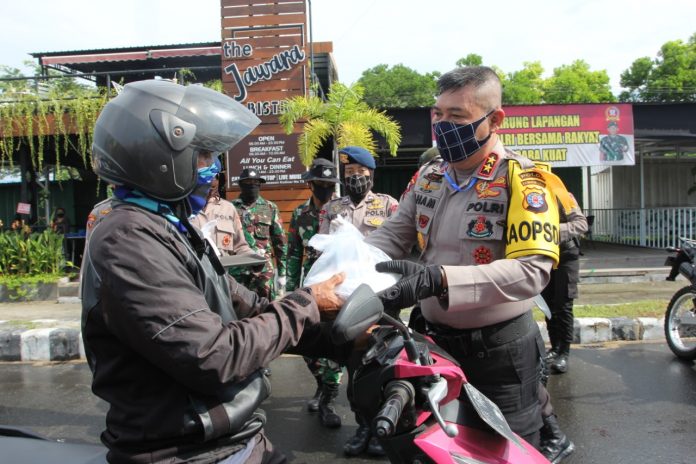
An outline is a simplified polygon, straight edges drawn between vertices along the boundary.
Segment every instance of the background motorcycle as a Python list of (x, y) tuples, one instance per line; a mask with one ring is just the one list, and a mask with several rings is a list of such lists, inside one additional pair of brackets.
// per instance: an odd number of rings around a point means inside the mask
[(686, 360), (696, 360), (696, 241), (680, 237), (681, 247), (668, 247), (668, 251), (677, 254), (667, 258), (665, 265), (672, 266), (672, 271), (666, 280), (673, 280), (679, 274), (683, 275), (691, 284), (678, 290), (673, 296), (666, 310), (664, 327), (666, 340), (670, 348), (677, 357)]
[(498, 407), (468, 382), (465, 375), (456, 361), (427, 337), (410, 331), (401, 321), (384, 314), (381, 301), (367, 285), (361, 285), (344, 304), (333, 325), (333, 335), (338, 342), (352, 340), (378, 322), (387, 323), (372, 332), (372, 341), (352, 379), (353, 396), (360, 413), (365, 417), (372, 418), (373, 429), (391, 462), (406, 463), (513, 464), (539, 464), (548, 462), (536, 449), (512, 432)]

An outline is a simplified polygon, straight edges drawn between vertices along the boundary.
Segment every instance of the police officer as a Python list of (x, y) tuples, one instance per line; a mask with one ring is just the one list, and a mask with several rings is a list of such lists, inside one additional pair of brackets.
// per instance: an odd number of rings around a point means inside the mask
[(331, 221), (340, 215), (351, 223), (365, 236), (377, 229), (389, 217), (395, 212), (398, 206), (398, 201), (389, 195), (378, 193), (373, 193), (371, 189), (374, 183), (374, 172), (376, 165), (374, 158), (370, 152), (362, 147), (348, 146), (339, 150), (339, 159), (343, 186), (347, 194), (341, 198), (328, 202), (321, 211), (320, 218), (319, 233), (329, 234)]
[[(342, 182), (347, 195), (327, 203), (320, 213), (319, 233), (329, 234), (331, 222), (339, 216), (344, 218), (351, 223), (365, 236), (378, 229), (398, 208), (398, 201), (388, 195), (372, 192), (376, 164), (373, 156), (366, 148), (354, 146), (348, 146), (339, 150), (339, 163), (341, 170)], [(376, 437), (372, 436), (369, 425), (367, 420), (356, 413), (355, 417), (358, 427), (355, 433), (344, 445), (344, 454), (351, 456), (356, 456), (366, 451), (369, 455), (382, 456), (384, 452)], [(353, 367), (352, 362), (348, 367), (349, 378), (352, 377)], [(352, 397), (352, 389), (349, 382), (348, 393), (349, 402)]]
[[(319, 225), (319, 213), (323, 205), (333, 197), (336, 185), (339, 181), (334, 164), (324, 158), (315, 158), (309, 170), (303, 173), (302, 177), (309, 185), (312, 195), (305, 203), (299, 206), (293, 211), (288, 234), (287, 291), (291, 291), (301, 286), (302, 280), (318, 257), (317, 252), (308, 245), (309, 240), (317, 233)], [(326, 427), (333, 428), (341, 426), (341, 418), (336, 412), (334, 402), (339, 390), (342, 374), (342, 367), (334, 361), (326, 358), (304, 358), (317, 384), (314, 396), (307, 403), (307, 407), (310, 412), (319, 411), (320, 423)]]
[(284, 231), (278, 208), (274, 203), (263, 198), (260, 194), (260, 185), (266, 182), (255, 169), (246, 168), (240, 173), (239, 184), (241, 191), (239, 197), (232, 202), (239, 214), (247, 242), (254, 252), (266, 257), (266, 264), (260, 272), (252, 269), (233, 270), (233, 276), (250, 289), (272, 300), (276, 297), (276, 288), (273, 281), (276, 270), (279, 290), (285, 289), (286, 278), (287, 238)]
[(219, 187), (220, 183), (219, 178), (221, 174), (217, 173), (213, 179), (211, 184), (211, 188), (208, 194), (206, 204), (202, 211), (191, 220), (192, 224), (201, 229), (211, 221), (216, 221), (212, 231), (214, 242), (219, 252), (223, 255), (236, 255), (253, 253), (246, 240), (238, 212), (234, 205), (221, 197)]
[(415, 243), (420, 244), (422, 265), (399, 260), (378, 264), (377, 270), (402, 274), (404, 278), (381, 294), (386, 308), (405, 308), (419, 301), (428, 331), (435, 341), (459, 361), (470, 382), (498, 405), (513, 430), (535, 446), (539, 446), (539, 431), (542, 425), (539, 386), (540, 361), (544, 353), (540, 332), (531, 315), (532, 299), (545, 287), (554, 263), (558, 261), (559, 223), (557, 206), (552, 190), (559, 183), (553, 175), (536, 169), (531, 161), (505, 149), (497, 135), (506, 113), (501, 109), (502, 91), (499, 78), (492, 69), (485, 67), (462, 67), (444, 74), (438, 81), (439, 93), (433, 112), (433, 128), (442, 161), (423, 166), (415, 183), (405, 195), (395, 216), (367, 238), (365, 242), (381, 249), (394, 258), (406, 257)]
[(86, 259), (82, 295), (83, 334), (86, 356), (93, 373), (92, 390), (109, 404), (102, 441), (109, 449), (108, 462), (153, 463), (213, 462), (286, 463), (285, 457), (274, 449), (263, 432), (265, 416), (257, 407), (268, 394), (265, 367), (285, 350), (293, 349), (304, 355), (341, 357), (349, 347), (333, 347), (326, 327), (319, 323), (320, 314), (341, 304), (332, 289), (342, 280), (341, 274), (308, 289), (300, 289), (273, 303), (256, 295), (228, 276), (197, 230), (186, 219), (196, 211), (197, 200), (191, 199), (210, 189), (208, 172), (215, 152), (226, 152), (260, 122), (254, 115), (232, 99), (210, 89), (152, 80), (132, 83), (104, 107), (94, 128), (93, 167), (102, 180), (117, 184), (112, 211), (93, 228)]
[(560, 239), (560, 261), (557, 268), (552, 271), (550, 281), (541, 294), (551, 310), (552, 318), (546, 320), (551, 347), (546, 356), (546, 361), (551, 373), (561, 374), (567, 372), (570, 346), (573, 340), (574, 323), (573, 308), (573, 303), (578, 294), (579, 268), (579, 258), (580, 254), (579, 238), (588, 231), (588, 223), (575, 198), (570, 195), (572, 202), (572, 208), (567, 212), (561, 210)]

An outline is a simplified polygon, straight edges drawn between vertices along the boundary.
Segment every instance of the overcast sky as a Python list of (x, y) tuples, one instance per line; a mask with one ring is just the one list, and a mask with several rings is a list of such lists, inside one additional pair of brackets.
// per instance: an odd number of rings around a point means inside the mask
[[(460, 0), (311, 0), (314, 41), (332, 41), (340, 80), (347, 83), (355, 82), (364, 70), (379, 64), (402, 64), (420, 72), (447, 71), (455, 66), (456, 61), (470, 53), (481, 55), (486, 65), (495, 65), (507, 72), (519, 70), (525, 61), (540, 61), (548, 77), (554, 68), (581, 58), (588, 62), (592, 70), (607, 69), (615, 94), (619, 88), (619, 75), (637, 58), (644, 56), (655, 58), (661, 45), (670, 40), (687, 40), (696, 30), (696, 0), (527, 0), (474, 1)], [(0, 18), (0, 64), (21, 68), (23, 60), (31, 59), (28, 53), (220, 41), (220, 0), (5, 0)]]

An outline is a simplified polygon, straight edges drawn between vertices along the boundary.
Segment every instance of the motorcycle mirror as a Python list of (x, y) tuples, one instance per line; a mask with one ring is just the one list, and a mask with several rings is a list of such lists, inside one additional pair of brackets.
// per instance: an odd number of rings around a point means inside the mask
[(383, 314), (384, 309), (381, 301), (368, 284), (361, 284), (349, 297), (343, 305), (334, 322), (332, 328), (332, 338), (337, 343), (344, 343), (348, 341), (353, 340), (379, 321)]

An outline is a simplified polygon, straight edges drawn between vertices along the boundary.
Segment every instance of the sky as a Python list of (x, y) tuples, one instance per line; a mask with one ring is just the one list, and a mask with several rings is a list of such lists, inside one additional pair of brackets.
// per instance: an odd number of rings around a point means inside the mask
[[(445, 72), (455, 67), (457, 60), (471, 53), (482, 56), (484, 65), (497, 66), (507, 73), (522, 69), (525, 62), (539, 61), (545, 69), (544, 77), (550, 76), (554, 68), (582, 59), (589, 63), (591, 70), (607, 70), (614, 93), (619, 93), (620, 75), (635, 59), (646, 56), (654, 59), (665, 42), (673, 40), (687, 41), (696, 30), (696, 0), (526, 0), (501, 0), (494, 2), (459, 0), (311, 0), (312, 34), (314, 41), (332, 41), (340, 82), (357, 82), (363, 71), (380, 64), (402, 64), (421, 73), (436, 71)], [(23, 60), (32, 60), (30, 53), (220, 41), (220, 0), (32, 0), (4, 0), (0, 20), (0, 64), (23, 69)]]

